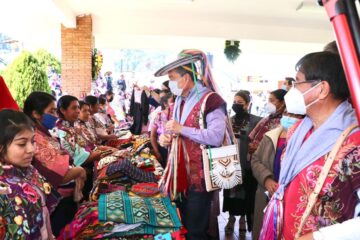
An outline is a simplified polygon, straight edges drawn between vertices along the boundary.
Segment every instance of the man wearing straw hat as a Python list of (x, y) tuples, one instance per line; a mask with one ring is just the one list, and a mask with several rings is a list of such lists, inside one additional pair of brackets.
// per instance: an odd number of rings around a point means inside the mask
[[(167, 74), (170, 80), (169, 85), (171, 92), (177, 96), (175, 102), (172, 116), (172, 120), (168, 121), (166, 125), (166, 134), (160, 135), (160, 144), (163, 146), (171, 146), (167, 166), (163, 178), (160, 182), (161, 189), (176, 201), (179, 208), (183, 225), (188, 230), (186, 239), (209, 239), (217, 236), (208, 231), (210, 225), (217, 224), (217, 217), (218, 213), (214, 212), (212, 206), (217, 206), (212, 201), (214, 196), (218, 196), (218, 192), (207, 192), (205, 188), (204, 172), (202, 158), (201, 144), (218, 147), (223, 143), (226, 127), (226, 104), (222, 98), (215, 92), (216, 87), (211, 77), (211, 73), (207, 63), (205, 54), (196, 50), (186, 50), (181, 53), (179, 59), (167, 65), (156, 72), (154, 76), (162, 76)], [(206, 125), (206, 129), (200, 129), (199, 122), (200, 114), (202, 114)], [(203, 114), (200, 110), (202, 103), (207, 96), (205, 110)], [(200, 62), (200, 66), (195, 64)]]

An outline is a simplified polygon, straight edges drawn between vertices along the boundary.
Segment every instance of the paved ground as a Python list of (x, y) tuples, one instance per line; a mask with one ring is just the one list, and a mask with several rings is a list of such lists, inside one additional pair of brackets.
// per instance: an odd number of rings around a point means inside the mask
[[(220, 235), (220, 240), (238, 240), (239, 238), (239, 217), (237, 217), (236, 223), (234, 228), (234, 232), (233, 236), (225, 236), (225, 232), (224, 229), (227, 223), (228, 217), (228, 213), (223, 213), (222, 211), (220, 215), (218, 218)], [(246, 240), (251, 240), (251, 233), (247, 231)], [(222, 197), (223, 195), (221, 191), (220, 196), (220, 205), (222, 209)]]

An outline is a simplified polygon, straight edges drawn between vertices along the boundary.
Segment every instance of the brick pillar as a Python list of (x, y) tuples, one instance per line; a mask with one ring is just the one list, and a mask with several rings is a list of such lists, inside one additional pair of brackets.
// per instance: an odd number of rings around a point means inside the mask
[(91, 89), (92, 73), (91, 75), (92, 61), (92, 48), (93, 44), (92, 31), (92, 19), (90, 15), (76, 17), (77, 28), (65, 28), (62, 24), (61, 29), (61, 40), (62, 56), (61, 60), (62, 68), (62, 88), (63, 92), (79, 97), (89, 93)]

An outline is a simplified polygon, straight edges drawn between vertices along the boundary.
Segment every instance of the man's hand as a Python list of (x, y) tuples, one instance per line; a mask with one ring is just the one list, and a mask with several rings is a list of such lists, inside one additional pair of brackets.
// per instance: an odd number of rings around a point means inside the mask
[(310, 233), (306, 234), (296, 239), (299, 240), (313, 240), (314, 238), (313, 237), (313, 233)]
[(171, 120), (166, 123), (166, 131), (176, 134), (180, 134), (183, 127), (183, 126), (178, 123), (178, 122), (174, 120)]
[(159, 138), (159, 143), (162, 147), (166, 147), (170, 145), (171, 141), (171, 135), (169, 134), (161, 134)]

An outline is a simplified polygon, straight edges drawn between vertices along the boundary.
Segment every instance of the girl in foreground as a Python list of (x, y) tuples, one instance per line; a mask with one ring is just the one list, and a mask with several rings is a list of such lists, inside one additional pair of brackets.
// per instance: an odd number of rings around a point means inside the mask
[(31, 120), (23, 113), (12, 110), (1, 110), (0, 115), (0, 153), (0, 239), (54, 239), (50, 223), (50, 214), (55, 208), (60, 196), (38, 172), (31, 164), (35, 150), (34, 141), (34, 128)]

